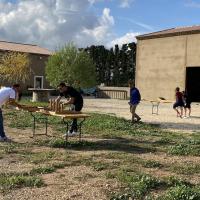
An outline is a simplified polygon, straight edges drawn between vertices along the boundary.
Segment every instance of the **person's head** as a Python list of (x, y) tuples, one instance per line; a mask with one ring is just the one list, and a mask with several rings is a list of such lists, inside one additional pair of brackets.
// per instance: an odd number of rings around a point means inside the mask
[(130, 88), (134, 88), (135, 86), (135, 84), (133, 80), (130, 80), (128, 81), (128, 85)]
[(15, 91), (17, 95), (16, 96), (16, 100), (20, 101), (22, 96), (22, 92), (21, 89), (20, 84), (14, 84), (12, 87)]
[(17, 92), (20, 92), (21, 90), (20, 84), (13, 84), (12, 88)]
[(61, 82), (58, 86), (58, 90), (62, 93), (66, 91), (67, 89), (67, 85), (63, 82)]
[(179, 92), (180, 90), (180, 88), (178, 87), (176, 87), (175, 92)]

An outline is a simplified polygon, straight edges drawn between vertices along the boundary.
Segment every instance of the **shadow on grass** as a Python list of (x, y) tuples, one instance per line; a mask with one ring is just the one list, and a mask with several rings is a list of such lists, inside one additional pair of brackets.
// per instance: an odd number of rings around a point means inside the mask
[(170, 128), (178, 130), (192, 131), (196, 131), (200, 130), (200, 124), (189, 123), (190, 121), (190, 119), (183, 119), (183, 122), (179, 123), (167, 122), (160, 122), (160, 125), (164, 127)]
[(48, 145), (54, 148), (65, 148), (75, 150), (85, 150), (89, 151), (100, 150), (104, 151), (105, 150), (116, 151), (120, 151), (128, 153), (144, 153), (155, 152), (156, 150), (155, 148), (151, 147), (144, 147), (138, 146), (135, 144), (133, 144), (133, 140), (118, 138), (119, 139), (114, 138), (116, 139), (106, 139), (94, 141), (80, 141), (82, 142), (76, 141), (69, 141), (67, 142), (61, 139), (53, 140), (55, 141), (50, 141)]

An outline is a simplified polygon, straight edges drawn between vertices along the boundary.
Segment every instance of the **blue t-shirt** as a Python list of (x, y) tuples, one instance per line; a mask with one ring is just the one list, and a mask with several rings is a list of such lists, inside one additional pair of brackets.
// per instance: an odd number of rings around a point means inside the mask
[(135, 105), (133, 104), (138, 104), (140, 102), (141, 98), (141, 96), (139, 90), (136, 88), (131, 88), (130, 93), (130, 104)]

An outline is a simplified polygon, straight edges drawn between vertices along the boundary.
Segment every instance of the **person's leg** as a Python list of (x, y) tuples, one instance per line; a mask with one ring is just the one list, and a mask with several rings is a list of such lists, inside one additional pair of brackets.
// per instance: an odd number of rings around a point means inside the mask
[(7, 137), (5, 135), (3, 123), (3, 118), (2, 111), (0, 108), (0, 137), (2, 138)]
[(176, 110), (177, 116), (178, 117), (180, 117), (180, 113), (177, 108), (174, 108), (175, 112)]
[(174, 102), (173, 108), (176, 112), (177, 113), (177, 117), (181, 116), (180, 115), (180, 113), (177, 108), (178, 108), (178, 106), (177, 101), (175, 104)]
[(74, 132), (72, 131), (77, 132), (77, 119), (73, 119), (71, 124), (70, 133)]
[(130, 107), (131, 117), (132, 115), (131, 120), (133, 123), (134, 121), (134, 110), (132, 104)]
[(187, 105), (188, 111), (188, 117), (190, 117), (191, 113), (191, 104), (189, 104)]
[(135, 105), (131, 105), (130, 108), (130, 112), (131, 110), (132, 117), (131, 121), (134, 123), (135, 122), (134, 118), (135, 114), (135, 109), (136, 109)]
[(184, 107), (184, 114), (185, 118), (187, 114), (187, 109), (185, 105)]
[(180, 111), (180, 117), (184, 116), (183, 115), (183, 106), (181, 106), (180, 109), (181, 113)]
[(190, 117), (191, 113), (191, 108), (192, 107), (188, 108), (188, 117)]
[(136, 114), (136, 110), (137, 104), (134, 105), (132, 105), (131, 108), (132, 118), (132, 122), (136, 121), (133, 119), (136, 118), (138, 122), (141, 118)]
[[(77, 124), (77, 119), (73, 119), (72, 122), (70, 130), (70, 133), (74, 132), (72, 131), (77, 132), (78, 129)], [(78, 105), (74, 105), (74, 110), (77, 111), (81, 111), (81, 110), (83, 106), (82, 104), (76, 104)]]

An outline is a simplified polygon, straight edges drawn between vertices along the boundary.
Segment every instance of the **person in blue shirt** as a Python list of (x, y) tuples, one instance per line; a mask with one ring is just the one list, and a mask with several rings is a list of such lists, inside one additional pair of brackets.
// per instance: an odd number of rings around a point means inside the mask
[(135, 87), (135, 85), (133, 81), (129, 81), (130, 93), (130, 101), (129, 103), (130, 107), (130, 111), (132, 114), (132, 123), (140, 121), (141, 119), (136, 113), (136, 109), (139, 103), (140, 103), (141, 97), (139, 90)]

